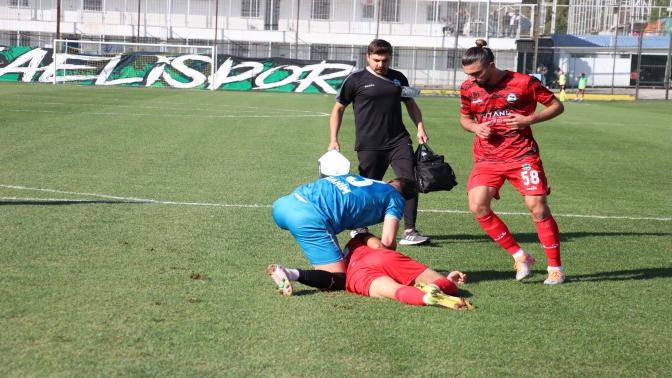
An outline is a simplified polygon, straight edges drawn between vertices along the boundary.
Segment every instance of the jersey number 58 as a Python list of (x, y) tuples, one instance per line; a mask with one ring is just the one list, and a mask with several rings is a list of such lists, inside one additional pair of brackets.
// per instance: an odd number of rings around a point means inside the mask
[(532, 170), (528, 171), (522, 171), (521, 174), (522, 179), (525, 186), (527, 186), (531, 184), (537, 184), (541, 181), (539, 179), (538, 172), (535, 170)]

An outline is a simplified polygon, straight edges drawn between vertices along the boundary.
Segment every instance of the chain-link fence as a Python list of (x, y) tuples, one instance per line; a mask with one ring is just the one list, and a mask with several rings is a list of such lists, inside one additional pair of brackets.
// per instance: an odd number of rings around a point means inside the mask
[[(281, 57), (316, 60), (325, 59), (352, 60), (361, 68), (366, 64), (365, 47), (375, 37), (389, 39), (395, 44), (394, 67), (405, 73), (414, 85), (456, 88), (464, 78), (459, 62), (462, 53), (477, 38), (485, 38), (494, 49), (497, 67), (533, 74), (542, 62), (550, 72), (545, 79), (550, 87), (556, 86), (557, 68), (566, 72), (570, 88), (575, 82), (575, 75), (585, 71), (588, 75), (588, 91), (612, 92), (619, 90), (638, 95), (642, 91), (658, 90), (660, 99), (668, 96), (670, 73), (670, 15), (668, 8), (630, 0), (607, 0), (596, 3), (590, 0), (568, 0), (563, 4), (543, 3), (539, 10), (535, 5), (496, 1), (344, 0), (0, 0), (0, 45), (50, 47), (56, 37), (97, 41), (208, 45), (216, 44), (219, 52), (245, 57)], [(578, 34), (577, 45), (559, 43), (557, 36)], [(539, 37), (553, 33), (554, 39)]]

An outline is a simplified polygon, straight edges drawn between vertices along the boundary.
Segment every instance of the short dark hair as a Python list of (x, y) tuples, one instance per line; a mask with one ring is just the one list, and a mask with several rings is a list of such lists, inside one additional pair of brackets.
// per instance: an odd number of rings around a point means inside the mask
[(494, 55), (490, 49), (486, 47), (488, 43), (482, 39), (477, 39), (476, 44), (477, 46), (469, 48), (470, 49), (466, 50), (462, 57), (462, 65), (465, 66), (470, 65), (476, 62), (479, 62), (484, 65), (488, 65), (489, 63), (494, 62)]
[(414, 180), (402, 177), (399, 177), (391, 181), (397, 183), (398, 188), (397, 189), (405, 200), (410, 200), (416, 197), (418, 193), (419, 189), (417, 182)]
[(374, 39), (369, 45), (367, 51), (367, 55), (385, 55), (387, 54), (392, 55), (393, 50), (392, 45), (388, 42), (384, 40), (380, 39)]

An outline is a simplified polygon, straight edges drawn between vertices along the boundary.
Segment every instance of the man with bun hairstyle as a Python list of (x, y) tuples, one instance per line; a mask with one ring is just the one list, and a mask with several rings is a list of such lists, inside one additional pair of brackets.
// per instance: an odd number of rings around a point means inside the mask
[[(506, 179), (523, 195), (525, 203), (536, 225), (538, 236), (548, 260), (548, 276), (544, 284), (560, 284), (566, 281), (560, 257), (560, 235), (558, 226), (552, 215), (547, 202), (547, 195), (551, 193), (540, 157), (539, 148), (532, 134), (531, 125), (550, 120), (565, 111), (563, 105), (536, 77), (497, 68), (494, 63), (494, 56), (484, 40), (478, 39), (475, 47), (469, 48), (462, 57), (463, 72), (469, 77), (461, 86), (461, 113), (460, 124), (465, 130), (476, 134), (473, 147), (474, 167), (470, 175), (467, 187), (469, 208), (488, 235), (511, 254), (515, 261), (516, 279), (520, 281), (531, 275), (530, 268), (535, 262), (534, 257), (523, 251), (511, 235), (507, 226), (491, 209), (492, 198), (499, 199), (499, 191)], [(535, 115), (537, 102), (547, 107)]]

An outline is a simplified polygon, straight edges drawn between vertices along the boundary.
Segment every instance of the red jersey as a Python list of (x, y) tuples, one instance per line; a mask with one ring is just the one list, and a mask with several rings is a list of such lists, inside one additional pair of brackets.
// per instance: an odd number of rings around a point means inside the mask
[(396, 251), (385, 249), (374, 249), (367, 246), (362, 239), (364, 235), (358, 234), (344, 247), (344, 253), (346, 254), (345, 261), (347, 267), (346, 284), (346, 291), (367, 296), (368, 296), (371, 283), (381, 277), (389, 277), (403, 285), (411, 285), (419, 275), (427, 269), (426, 266)]
[(527, 116), (534, 114), (538, 102), (546, 105), (553, 100), (554, 94), (542, 85), (541, 81), (532, 76), (515, 72), (505, 71), (505, 76), (495, 85), (482, 87), (468, 80), (461, 85), (461, 113), (475, 117), (478, 123), (483, 123), (491, 120), (495, 121), (490, 126), (492, 130), (491, 136), (487, 139), (476, 137), (474, 142), (473, 151), (475, 162), (511, 162), (526, 156), (539, 154), (538, 146), (534, 138), (530, 127), (518, 130), (511, 130), (503, 121), (515, 113)]
[(358, 234), (349, 241), (346, 245), (344, 249), (344, 262), (347, 267), (352, 259), (356, 260), (361, 257), (362, 254), (367, 252), (371, 249), (363, 242), (362, 237), (367, 234)]

